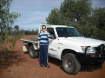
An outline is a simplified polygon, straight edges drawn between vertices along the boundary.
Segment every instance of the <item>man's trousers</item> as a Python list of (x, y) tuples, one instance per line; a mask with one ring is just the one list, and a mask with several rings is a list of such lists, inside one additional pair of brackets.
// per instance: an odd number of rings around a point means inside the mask
[(47, 44), (43, 45), (45, 44), (41, 45), (40, 43), (40, 51), (39, 56), (40, 60), (40, 64), (46, 66), (48, 65), (48, 45)]

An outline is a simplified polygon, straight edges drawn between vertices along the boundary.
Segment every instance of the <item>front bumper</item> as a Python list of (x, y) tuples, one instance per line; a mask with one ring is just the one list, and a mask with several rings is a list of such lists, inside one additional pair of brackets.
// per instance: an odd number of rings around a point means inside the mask
[(95, 54), (87, 54), (83, 53), (85, 54), (77, 54), (77, 58), (80, 62), (82, 64), (92, 64), (101, 63), (105, 61), (105, 54), (101, 55), (103, 54), (97, 54), (99, 55)]
[(94, 53), (90, 53), (84, 52), (86, 53), (82, 54), (79, 55), (80, 57), (77, 56), (80, 61), (84, 63), (100, 63), (104, 62), (105, 58), (105, 45), (103, 44), (100, 45), (96, 47), (94, 47), (94, 48), (96, 52)]

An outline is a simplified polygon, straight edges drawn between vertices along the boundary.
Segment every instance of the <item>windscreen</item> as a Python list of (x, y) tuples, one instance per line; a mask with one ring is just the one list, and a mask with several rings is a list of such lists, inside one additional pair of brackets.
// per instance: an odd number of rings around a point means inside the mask
[(57, 27), (56, 30), (59, 37), (76, 37), (80, 36), (80, 34), (75, 28), (63, 27)]

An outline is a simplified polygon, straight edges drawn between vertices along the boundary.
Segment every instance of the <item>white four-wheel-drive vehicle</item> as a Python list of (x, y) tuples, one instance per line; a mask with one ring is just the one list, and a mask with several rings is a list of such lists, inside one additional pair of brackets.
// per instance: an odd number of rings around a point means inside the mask
[[(105, 55), (105, 41), (89, 38), (84, 37), (80, 35), (80, 34), (76, 29), (76, 28), (70, 26), (58, 25), (47, 25), (47, 29), (50, 34), (53, 38), (49, 40), (49, 46), (48, 50), (49, 56), (50, 56), (59, 60), (62, 62), (62, 68), (63, 68), (65, 72), (67, 72), (71, 74), (79, 72), (81, 68), (81, 64), (88, 63), (103, 64)], [(39, 49), (37, 47), (38, 44), (37, 41), (36, 41), (21, 39), (24, 43), (27, 43), (27, 45), (23, 46), (24, 53), (25, 52), (29, 52), (29, 55), (34, 58), (38, 56)], [(40, 29), (39, 30), (40, 32)]]

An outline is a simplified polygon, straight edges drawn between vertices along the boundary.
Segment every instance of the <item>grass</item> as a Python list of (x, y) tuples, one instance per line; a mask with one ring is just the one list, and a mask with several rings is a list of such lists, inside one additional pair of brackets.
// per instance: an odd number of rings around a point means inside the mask
[(17, 40), (19, 40), (21, 36), (9, 36), (4, 40), (6, 41), (1, 41), (0, 44), (0, 70), (2, 66), (3, 67), (4, 67), (12, 63), (13, 63), (14, 58), (16, 60), (18, 59), (16, 57), (18, 56), (14, 53), (16, 53), (14, 49), (15, 45)]

